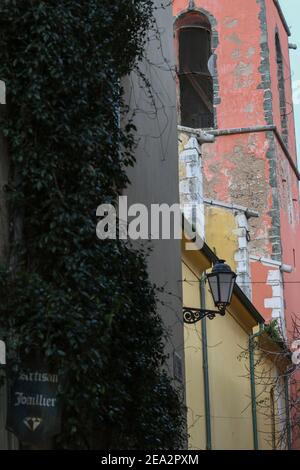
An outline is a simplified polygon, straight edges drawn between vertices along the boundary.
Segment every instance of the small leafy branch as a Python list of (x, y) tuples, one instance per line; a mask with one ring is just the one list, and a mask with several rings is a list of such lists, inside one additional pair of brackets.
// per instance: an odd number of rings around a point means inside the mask
[(269, 322), (269, 323), (265, 325), (264, 330), (270, 337), (272, 340), (278, 343), (283, 343), (284, 339), (283, 338), (283, 333), (279, 324), (278, 319), (274, 319)]

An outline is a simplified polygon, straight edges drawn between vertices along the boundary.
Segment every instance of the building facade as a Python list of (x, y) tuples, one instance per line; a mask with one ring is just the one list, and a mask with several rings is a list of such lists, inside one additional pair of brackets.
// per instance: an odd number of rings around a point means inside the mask
[[(189, 449), (251, 449), (290, 448), (292, 443), (289, 410), (289, 384), (281, 379), (285, 365), (273, 360), (280, 348), (264, 330), (264, 324), (277, 319), (286, 341), (292, 336), (294, 317), (299, 317), (297, 282), (300, 278), (300, 250), (296, 243), (300, 239), (299, 182), (300, 177), (297, 165), (289, 58), (289, 31), (278, 2), (274, 0), (175, 0), (163, 9), (157, 0), (156, 21), (159, 36), (150, 34), (144, 61), (140, 65), (142, 74), (134, 74), (124, 79), (124, 88), (137, 130), (136, 165), (127, 173), (131, 184), (124, 193), (128, 198), (128, 206), (143, 204), (150, 209), (152, 203), (170, 205), (180, 202), (187, 223), (196, 227), (200, 242), (199, 248), (189, 251), (176, 239), (143, 241), (143, 248), (150, 248), (149, 269), (151, 280), (159, 287), (164, 287), (158, 307), (170, 334), (166, 347), (169, 356), (168, 369), (188, 406)], [(214, 308), (209, 289), (203, 283), (203, 276), (216, 260), (226, 258), (238, 277), (232, 301), (225, 317), (219, 317), (210, 322), (205, 320), (194, 326), (183, 327), (182, 305), (194, 308)], [(0, 448), (13, 448), (16, 442), (5, 430), (5, 392), (2, 387), (0, 398)], [(0, 258), (5, 259), (8, 246), (7, 208), (0, 197)], [(0, 135), (0, 191), (8, 178), (8, 159), (4, 141)], [(267, 348), (270, 354), (260, 359), (260, 351)], [(263, 376), (262, 370), (269, 370), (269, 377)], [(299, 444), (294, 433), (294, 449)], [(277, 435), (286, 436), (278, 443)], [(151, 85), (149, 90), (142, 77)]]
[[(273, 450), (291, 449), (291, 435), (288, 390), (288, 384), (285, 378), (285, 369), (291, 365), (289, 360), (284, 359), (279, 344), (271, 337), (266, 327), (264, 318), (237, 284), (234, 289), (232, 301), (224, 316), (218, 316), (211, 321), (205, 318), (195, 324), (185, 326), (186, 393), (188, 415), (189, 449), (194, 450)], [(235, 266), (235, 253), (239, 247), (240, 229), (236, 228), (241, 216), (239, 212), (234, 216), (230, 207), (213, 209), (213, 214), (205, 213), (206, 242), (193, 250), (187, 250), (184, 239), (182, 245), (182, 269), (183, 307), (216, 310), (205, 276), (219, 259), (226, 258), (231, 267)]]
[[(283, 337), (289, 346), (294, 338), (295, 324), (300, 321), (298, 283), (300, 278), (299, 265), (300, 260), (299, 243), (300, 235), (299, 174), (297, 162), (289, 53), (289, 38), (291, 34), (277, 0), (224, 1), (212, 0), (175, 0), (173, 4), (174, 26), (174, 39), (177, 63), (177, 101), (179, 128), (179, 156), (181, 201), (190, 201), (190, 207), (186, 217), (190, 217), (197, 205), (201, 206), (200, 224), (204, 238), (221, 258), (229, 257), (238, 275), (238, 284), (267, 322), (276, 320)], [(293, 416), (293, 447), (298, 448), (299, 417)], [(194, 159), (187, 156), (193, 137), (199, 145), (193, 145)], [(295, 399), (296, 391), (291, 389), (289, 394)]]
[[(296, 245), (300, 235), (298, 180), (300, 176), (297, 167), (289, 53), (289, 31), (277, 1), (268, 0), (244, 2), (240, 0), (229, 2), (206, 0), (192, 2), (180, 0), (174, 2), (175, 30), (179, 18), (200, 15), (208, 20), (207, 32), (211, 47), (210, 71), (213, 76), (206, 79), (213, 91), (210, 95), (214, 123), (209, 132), (215, 136), (215, 143), (202, 145), (203, 161), (203, 196), (209, 199), (243, 206), (257, 212), (259, 216), (250, 220), (249, 226), (250, 248), (252, 258), (251, 271), (257, 280), (259, 270), (264, 270), (258, 263), (261, 258), (273, 260), (292, 267), (292, 273), (282, 275), (285, 282), (284, 298), (286, 305), (286, 320), (289, 325), (291, 313), (297, 311), (297, 288), (293, 284), (299, 277), (299, 250)], [(267, 308), (263, 293), (253, 278), (252, 288), (258, 307)], [(182, 106), (190, 110), (188, 100), (182, 101), (179, 89), (178, 98), (180, 125), (193, 123), (181, 119)], [(203, 89), (201, 83), (195, 84), (192, 78), (189, 84), (193, 89), (191, 94)], [(207, 128), (199, 113), (197, 127)], [(176, 48), (178, 61), (180, 45), (177, 41)], [(182, 29), (179, 24), (179, 30), (190, 31), (186, 24)], [(184, 76), (194, 75), (183, 71)], [(191, 69), (193, 65), (182, 65)], [(199, 64), (199, 75), (203, 73)], [(269, 272), (265, 269), (265, 280)], [(200, 93), (199, 102), (203, 101)]]

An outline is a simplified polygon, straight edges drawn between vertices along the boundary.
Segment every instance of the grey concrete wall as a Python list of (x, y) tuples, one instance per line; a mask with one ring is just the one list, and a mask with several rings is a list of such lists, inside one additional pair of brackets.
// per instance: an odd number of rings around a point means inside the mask
[[(136, 165), (128, 173), (132, 184), (126, 191), (129, 204), (141, 203), (150, 208), (150, 204), (159, 204), (166, 203), (170, 205), (179, 202), (178, 149), (176, 101), (176, 89), (174, 69), (173, 30), (173, 23), (171, 5), (165, 9), (159, 8), (156, 16), (158, 29), (160, 33), (160, 41), (156, 39), (152, 33), (149, 34), (149, 40), (146, 50), (146, 59), (139, 66), (150, 82), (152, 97), (147, 93), (143, 84), (135, 72), (124, 80), (124, 85), (131, 110), (136, 112), (135, 121), (137, 128), (138, 147), (136, 153)], [(146, 242), (146, 246), (151, 246), (153, 250), (149, 259), (149, 271), (153, 282), (159, 286), (164, 286), (166, 292), (159, 297), (164, 304), (159, 306), (159, 310), (164, 321), (170, 332), (170, 339), (167, 345), (167, 351), (169, 355), (169, 372), (174, 378), (174, 353), (176, 358), (175, 362), (181, 359), (183, 381), (184, 379), (184, 348), (182, 314), (181, 251), (180, 240), (161, 240)], [(179, 386), (184, 384), (176, 380)]]

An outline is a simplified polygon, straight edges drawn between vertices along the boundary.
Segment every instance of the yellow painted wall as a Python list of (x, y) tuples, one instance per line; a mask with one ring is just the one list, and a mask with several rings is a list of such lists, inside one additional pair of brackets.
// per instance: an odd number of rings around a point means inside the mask
[[(286, 443), (282, 441), (282, 429), (285, 426), (284, 393), (282, 389), (283, 384), (278, 384), (278, 370), (272, 361), (272, 354), (269, 358), (265, 358), (260, 362), (256, 360), (257, 365), (255, 371), (257, 395), (257, 419), (259, 442), (259, 449), (264, 450), (268, 450), (272, 449), (272, 437), (273, 431), (271, 413), (270, 391), (272, 387), (281, 387), (280, 396), (279, 398), (275, 396), (275, 410), (276, 414), (274, 419), (276, 431), (275, 435), (276, 445), (277, 448), (284, 448)], [(236, 263), (234, 256), (238, 248), (238, 243), (236, 233), (237, 227), (234, 212), (220, 207), (206, 206), (205, 212), (206, 230), (206, 240), (209, 246), (216, 252), (217, 256), (226, 260), (233, 270), (236, 270)], [(233, 297), (232, 308), (233, 313), (237, 311), (241, 317), (241, 310)], [(223, 338), (229, 338), (234, 331), (234, 322), (230, 331), (226, 331)], [(247, 325), (245, 316), (243, 313), (243, 323), (250, 333), (250, 325)], [(252, 420), (251, 413), (251, 405), (248, 408), (248, 419)], [(228, 352), (224, 342), (224, 357)], [(229, 444), (230, 436), (226, 435), (226, 439)], [(236, 344), (237, 337), (232, 339)], [(214, 323), (215, 329), (219, 323)], [(222, 338), (222, 331), (220, 331), (220, 338)], [(213, 334), (218, 335), (217, 330)], [(219, 426), (222, 426), (220, 418)], [(223, 326), (227, 327), (228, 323)]]
[(247, 371), (248, 363), (247, 359), (238, 360), (243, 348), (247, 348), (248, 342), (248, 332), (228, 312), (225, 317), (218, 317), (207, 323), (208, 332), (209, 360), (210, 392), (211, 400), (212, 434), (213, 448), (219, 450), (234, 449), (253, 449), (253, 443), (250, 378)]
[[(287, 445), (285, 432), (286, 428), (284, 382), (272, 360), (259, 352), (255, 352), (255, 361), (256, 365), (255, 370), (256, 381), (257, 413), (258, 432), (259, 442), (259, 449), (264, 450), (272, 450), (273, 446), (273, 435), (275, 442), (275, 448), (278, 450), (286, 448)], [(275, 408), (274, 424), (275, 428), (274, 430), (272, 423), (271, 389), (274, 388)]]
[(218, 207), (206, 206), (205, 211), (205, 234), (207, 243), (220, 259), (225, 259), (234, 271), (236, 268), (236, 262), (234, 259), (234, 255), (238, 248), (237, 237), (234, 232), (237, 228), (236, 222), (233, 211)]
[[(210, 390), (212, 441), (212, 450), (227, 450), (254, 449), (249, 362), (248, 348), (250, 336), (258, 325), (241, 300), (234, 294), (230, 305), (224, 317), (217, 316), (213, 321), (207, 320), (208, 355)], [(186, 388), (188, 415), (189, 448), (195, 450), (207, 448), (206, 447), (204, 380), (202, 358), (201, 321), (194, 325), (185, 325), (184, 337), (185, 345)], [(272, 355), (261, 362), (257, 362), (258, 356), (255, 357), (256, 368), (257, 416), (259, 439), (259, 450), (272, 449), (272, 426), (270, 406), (270, 388), (277, 383), (278, 370), (271, 359), (276, 356)], [(204, 272), (210, 270), (211, 264), (202, 251), (185, 251), (183, 242), (182, 270), (183, 288), (183, 306), (188, 307), (200, 308), (200, 279)], [(216, 254), (221, 258), (225, 258), (230, 265), (234, 266), (234, 255), (237, 245), (234, 240), (235, 221), (230, 212), (213, 208), (211, 212), (222, 215), (220, 225), (211, 236), (219, 247)], [(280, 429), (284, 426), (285, 415), (283, 395), (281, 390), (281, 398), (276, 400), (276, 429), (278, 438)], [(222, 238), (223, 223), (231, 226), (233, 236), (228, 239)], [(206, 283), (206, 308), (215, 309), (211, 295)], [(276, 448), (284, 448), (284, 443), (280, 444)]]
[[(186, 396), (188, 411), (188, 432), (190, 436), (188, 445), (190, 449), (199, 450), (204, 450), (206, 447), (205, 424), (204, 389), (202, 362), (201, 324), (201, 323), (190, 326), (186, 325), (184, 330), (185, 352), (186, 388)], [(184, 283), (183, 294), (183, 305), (190, 307), (199, 308), (200, 302), (199, 277), (196, 276), (193, 271), (183, 263), (183, 278), (189, 281)]]
[[(247, 347), (248, 342), (249, 322), (239, 324), (235, 317), (228, 314), (224, 317), (218, 317), (211, 321), (207, 320), (211, 414), (212, 436), (212, 448), (217, 450), (228, 449), (253, 449), (253, 442), (250, 391), (250, 379), (244, 377), (247, 373), (246, 368), (248, 361), (239, 361), (238, 357), (241, 352), (241, 347)], [(197, 325), (185, 325), (185, 350), (187, 401), (188, 411), (189, 449), (206, 449), (204, 390), (202, 359), (201, 321)], [(202, 272), (207, 268), (207, 264), (203, 263), (197, 252), (192, 252), (183, 256), (183, 302), (186, 307), (200, 307), (200, 295), (199, 280)], [(208, 308), (214, 309), (211, 296), (207, 288), (206, 297), (206, 304)], [(238, 309), (238, 303), (235, 301), (235, 308)], [(239, 312), (234, 312), (237, 318)]]

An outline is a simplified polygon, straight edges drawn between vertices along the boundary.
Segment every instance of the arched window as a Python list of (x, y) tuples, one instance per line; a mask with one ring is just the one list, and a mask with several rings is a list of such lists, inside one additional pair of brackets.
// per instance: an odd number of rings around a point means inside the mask
[(288, 127), (287, 112), (285, 90), (284, 68), (282, 52), (279, 36), (276, 32), (275, 38), (276, 52), (277, 68), (277, 72), (278, 86), (280, 107), (281, 125), (282, 136), (284, 141), (287, 146), (288, 144)]
[(213, 81), (208, 67), (208, 63), (211, 56), (211, 26), (207, 17), (203, 14), (196, 12), (191, 12), (180, 17), (175, 24), (175, 30), (178, 48), (178, 70), (180, 102), (180, 125), (195, 128), (209, 128), (214, 126), (213, 97)]

